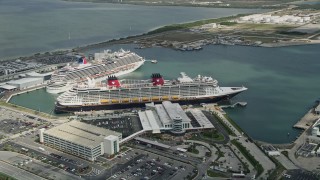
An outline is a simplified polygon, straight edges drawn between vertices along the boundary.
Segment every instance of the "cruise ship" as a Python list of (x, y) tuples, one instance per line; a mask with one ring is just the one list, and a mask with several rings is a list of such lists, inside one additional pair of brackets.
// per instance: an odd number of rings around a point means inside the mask
[(177, 102), (181, 104), (195, 104), (215, 102), (228, 99), (248, 89), (245, 87), (218, 87), (218, 81), (213, 78), (199, 75), (195, 78), (191, 78), (182, 72), (179, 78), (172, 80), (166, 80), (158, 73), (152, 75), (150, 80), (129, 80), (131, 79), (118, 80), (116, 76), (109, 76), (106, 82), (95, 84), (91, 82), (84, 85), (78, 85), (69, 90), (58, 97), (55, 106), (55, 112), (57, 113), (81, 111), (87, 111), (109, 109), (120, 109), (136, 107), (143, 107), (147, 103), (153, 102), (156, 103), (160, 103), (163, 101), (168, 101)]
[(145, 61), (145, 59), (134, 53), (129, 51), (125, 51), (121, 49), (120, 51), (114, 52), (107, 50), (101, 53), (95, 53), (94, 57), (94, 61), (91, 63), (88, 62), (85, 57), (79, 57), (78, 62), (66, 66), (54, 72), (46, 88), (47, 92), (50, 93), (56, 94), (64, 92), (72, 88), (76, 84), (83, 82), (86, 82), (88, 78), (97, 81), (103, 80), (108, 76), (114, 75), (119, 76), (132, 72), (139, 68)]

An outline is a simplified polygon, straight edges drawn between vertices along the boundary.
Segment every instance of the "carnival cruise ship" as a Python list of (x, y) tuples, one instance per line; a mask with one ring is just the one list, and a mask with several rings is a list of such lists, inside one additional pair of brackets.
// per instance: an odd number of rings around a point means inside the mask
[(61, 93), (71, 89), (74, 85), (82, 82), (86, 82), (88, 78), (96, 81), (100, 81), (111, 75), (120, 76), (134, 71), (140, 67), (145, 61), (145, 59), (134, 53), (129, 51), (125, 51), (121, 49), (120, 51), (114, 52), (107, 50), (101, 53), (95, 53), (94, 57), (94, 61), (89, 64), (85, 57), (80, 56), (77, 62), (71, 65), (68, 65), (54, 72), (46, 88), (47, 92), (55, 94)]
[(163, 101), (168, 101), (177, 102), (181, 104), (193, 104), (215, 102), (232, 98), (234, 96), (246, 90), (246, 87), (219, 87), (217, 81), (211, 77), (208, 77), (199, 75), (195, 78), (191, 78), (182, 72), (180, 77), (174, 80), (166, 80), (159, 74), (153, 74), (149, 80), (119, 80), (114, 76), (109, 76), (106, 82), (98, 84), (88, 83), (85, 85), (78, 85), (69, 90), (58, 97), (55, 107), (55, 112), (58, 113), (80, 111), (86, 111), (108, 109), (120, 109), (134, 107), (143, 107), (145, 103), (153, 102), (156, 103), (160, 103)]

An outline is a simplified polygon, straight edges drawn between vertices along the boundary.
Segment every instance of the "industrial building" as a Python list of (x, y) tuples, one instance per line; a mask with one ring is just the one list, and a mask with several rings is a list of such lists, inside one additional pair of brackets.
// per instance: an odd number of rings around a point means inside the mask
[(13, 80), (6, 83), (8, 85), (15, 86), (18, 90), (19, 88), (19, 90), (28, 88), (36, 86), (43, 84), (43, 79), (41, 78), (21, 78), (23, 79)]
[(245, 16), (239, 18), (238, 22), (241, 23), (259, 23), (278, 24), (302, 24), (310, 22), (311, 18), (310, 16), (303, 16), (303, 17), (291, 15), (276, 16), (269, 14), (255, 14), (251, 15)]
[(146, 104), (147, 110), (138, 112), (141, 123), (144, 130), (148, 131), (152, 131), (152, 133), (161, 133), (161, 131), (169, 131), (174, 134), (183, 134), (187, 130), (197, 129), (210, 128), (214, 128), (214, 127), (204, 114), (199, 110), (194, 109), (188, 110), (192, 115), (198, 126), (192, 126), (192, 121), (178, 103), (172, 103), (169, 101), (163, 101), (162, 104), (156, 104), (150, 103)]
[(31, 73), (26, 73), (27, 78), (28, 77), (37, 78), (41, 78), (44, 80), (42, 81), (46, 81), (50, 80), (51, 76), (52, 76), (53, 72), (45, 73), (29, 72)]
[(59, 150), (81, 157), (88, 160), (95, 161), (97, 157), (104, 154), (109, 155), (119, 152), (119, 143), (122, 139), (122, 134), (120, 133), (109, 130), (91, 125), (77, 121), (70, 121), (70, 122), (60, 125), (48, 130), (40, 129), (39, 134), (40, 138), (40, 142)]

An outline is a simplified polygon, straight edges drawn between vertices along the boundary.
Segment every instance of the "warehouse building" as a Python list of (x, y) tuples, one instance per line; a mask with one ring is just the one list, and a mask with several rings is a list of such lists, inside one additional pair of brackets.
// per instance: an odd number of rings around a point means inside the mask
[(9, 85), (14, 86), (18, 89), (24, 89), (36, 86), (43, 84), (43, 78), (21, 78), (23, 79), (13, 80), (6, 83)]
[(26, 74), (27, 77), (37, 78), (41, 78), (44, 80), (42, 81), (46, 81), (50, 80), (53, 73), (54, 72), (44, 73), (31, 72)]
[(48, 130), (41, 129), (39, 132), (40, 136), (40, 142), (59, 150), (93, 161), (95, 161), (97, 157), (104, 154), (109, 155), (119, 152), (119, 143), (122, 139), (122, 134), (120, 133), (109, 130), (91, 125), (77, 121), (70, 121), (70, 122), (60, 125)]

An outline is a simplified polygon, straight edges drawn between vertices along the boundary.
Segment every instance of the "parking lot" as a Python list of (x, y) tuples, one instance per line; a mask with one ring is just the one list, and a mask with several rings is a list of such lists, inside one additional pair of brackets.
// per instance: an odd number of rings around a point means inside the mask
[[(51, 166), (58, 168), (67, 172), (78, 176), (80, 174), (85, 174), (91, 171), (91, 167), (89, 167), (89, 164), (83, 161), (75, 160), (59, 154), (51, 153), (45, 150), (36, 151), (36, 150), (14, 143), (10, 142), (12, 143), (7, 143), (3, 145), (1, 150), (6, 150), (3, 148), (9, 148), (9, 150), (23, 154), (29, 157), (34, 160), (38, 160), (38, 161)], [(21, 162), (18, 161), (13, 163), (15, 163), (15, 165), (21, 165)], [(24, 162), (22, 162), (22, 165), (24, 165)]]
[(41, 119), (36, 118), (32, 116), (27, 115), (13, 111), (7, 110), (9, 109), (0, 108), (0, 115), (1, 113), (0, 120), (0, 134), (7, 134), (11, 135), (15, 134), (31, 129), (35, 127), (38, 127), (45, 124), (45, 121)]
[[(152, 152), (153, 147), (149, 149), (152, 151), (146, 151), (142, 149), (130, 149), (129, 151), (120, 154), (115, 158), (112, 161), (122, 165), (118, 169), (113, 171), (109, 179), (122, 179), (120, 178), (129, 179), (183, 179), (187, 176), (192, 176), (194, 173), (194, 167), (187, 163), (176, 160), (173, 158), (162, 156), (161, 154), (157, 154), (157, 152)], [(173, 156), (177, 155), (172, 154)]]
[(97, 118), (90, 117), (90, 119), (82, 118), (85, 119), (80, 122), (82, 122), (90, 124), (112, 130), (118, 132), (122, 133), (123, 138), (124, 138), (132, 134), (141, 130), (142, 130), (142, 127), (139, 118), (136, 116), (125, 116), (123, 117), (113, 118), (95, 117)]
[(320, 178), (320, 172), (316, 173), (302, 170), (290, 170), (286, 172), (287, 173), (282, 174), (283, 179), (287, 179), (302, 180), (319, 180)]
[(23, 169), (30, 172), (30, 173), (35, 174), (41, 177), (43, 177), (47, 179), (77, 179), (77, 176), (68, 173), (54, 166), (46, 164), (37, 159), (31, 158), (27, 156), (16, 153), (10, 152), (1, 152), (1, 159), (7, 163), (12, 165), (18, 168)]

